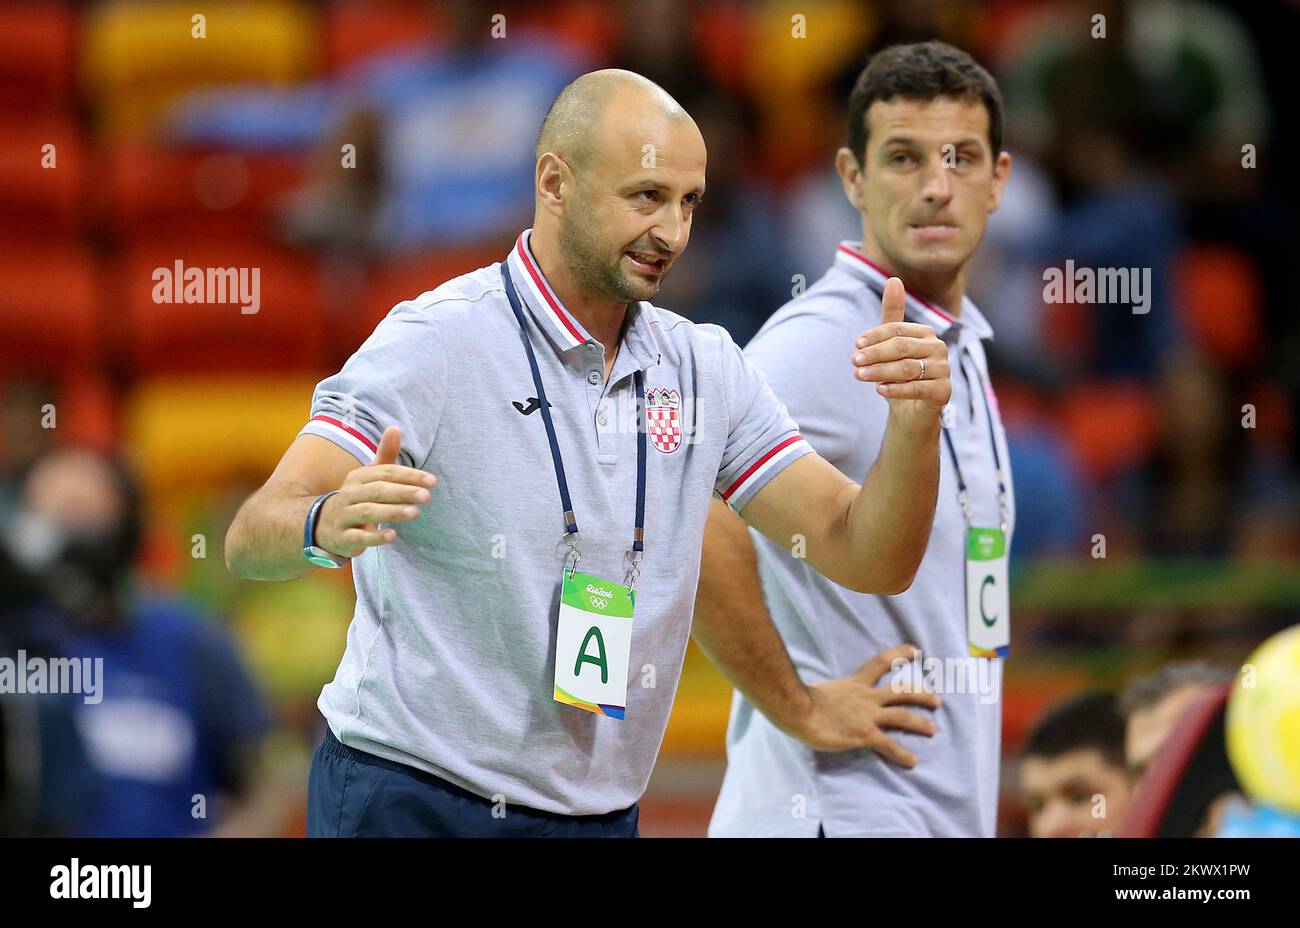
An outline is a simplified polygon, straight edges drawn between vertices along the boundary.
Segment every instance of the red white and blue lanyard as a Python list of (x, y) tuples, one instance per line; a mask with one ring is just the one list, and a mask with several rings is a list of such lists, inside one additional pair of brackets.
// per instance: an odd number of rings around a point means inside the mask
[[(508, 266), (508, 261), (502, 261), (501, 272), (507, 297), (520, 328), (528, 358), (552, 458), (562, 504), (564, 508), (565, 534), (563, 541), (569, 551), (568, 568), (571, 577), (580, 558), (578, 526), (570, 495), (560, 450), (542, 379), (517, 293)], [(637, 449), (636, 508), (633, 544), (625, 555), (626, 576), (624, 585), (634, 589), (644, 548), (644, 525), (647, 445), (645, 429), (641, 421), (645, 411), (643, 373), (638, 369), (634, 374), (638, 414)]]
[[(1004, 472), (994, 430), (992, 411), (988, 396), (988, 387), (975, 359), (971, 356), (971, 365), (974, 367), (985, 407), (998, 487), (998, 504), (1000, 527), (1004, 535), (1008, 527), (1008, 509)], [(952, 462), (958, 485), (958, 499), (967, 527), (972, 524), (967, 488), (949, 429), (944, 427), (942, 433)], [(961, 348), (959, 355), (959, 363), (962, 367), (964, 377), (965, 370), (962, 358), (969, 355), (969, 349)]]

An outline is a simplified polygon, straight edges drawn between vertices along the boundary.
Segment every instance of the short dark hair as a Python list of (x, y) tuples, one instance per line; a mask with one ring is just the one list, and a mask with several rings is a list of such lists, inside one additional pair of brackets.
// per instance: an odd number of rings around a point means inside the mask
[(1124, 764), (1125, 721), (1119, 710), (1116, 693), (1109, 691), (1093, 691), (1069, 698), (1050, 707), (1035, 724), (1027, 737), (1023, 756), (1053, 759), (1075, 750), (1094, 749), (1099, 751), (1107, 763), (1122, 769)]
[(1235, 679), (1236, 672), (1233, 668), (1204, 661), (1197, 660), (1168, 663), (1151, 673), (1133, 680), (1120, 695), (1120, 710), (1126, 719), (1131, 717), (1134, 713), (1152, 708), (1173, 692), (1188, 686), (1216, 686)]
[(897, 96), (929, 101), (942, 96), (968, 97), (982, 101), (989, 115), (989, 140), (994, 158), (1001, 152), (1003, 128), (1003, 106), (1001, 94), (993, 77), (967, 53), (944, 42), (933, 40), (920, 43), (893, 45), (872, 56), (858, 77), (849, 99), (848, 146), (861, 166), (865, 165), (867, 138), (866, 113), (874, 101), (888, 101)]

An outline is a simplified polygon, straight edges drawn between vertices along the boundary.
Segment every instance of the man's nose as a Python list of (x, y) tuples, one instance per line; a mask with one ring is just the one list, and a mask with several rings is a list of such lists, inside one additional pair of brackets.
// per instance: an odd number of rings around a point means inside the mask
[(952, 193), (951, 181), (949, 168), (945, 166), (943, 156), (931, 160), (926, 172), (922, 194), (928, 203), (942, 205), (951, 199)]
[(663, 211), (652, 233), (658, 247), (663, 251), (675, 256), (685, 244), (687, 232), (687, 224), (679, 209), (675, 207), (669, 207)]

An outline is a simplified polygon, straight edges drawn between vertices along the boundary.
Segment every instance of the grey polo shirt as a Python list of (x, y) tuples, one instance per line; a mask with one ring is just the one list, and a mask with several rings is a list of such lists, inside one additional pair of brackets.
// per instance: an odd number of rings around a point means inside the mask
[[(888, 733), (918, 757), (918, 765), (909, 771), (868, 750), (819, 753), (780, 732), (739, 693), (734, 696), (727, 741), (728, 767), (708, 833), (715, 836), (754, 835), (816, 836), (820, 823), (828, 835), (992, 836), (995, 832), (1000, 754), (1001, 662), (968, 656), (964, 606), (964, 526), (948, 451), (940, 445), (941, 473), (936, 512), (927, 551), (911, 588), (899, 596), (861, 595), (827, 580), (789, 550), (753, 532), (766, 604), (803, 681), (811, 683), (850, 675), (879, 650), (909, 641), (919, 646), (925, 659), (957, 658), (960, 664), (932, 664), (944, 704), (934, 716), (938, 731), (932, 738), (895, 730)], [(841, 244), (832, 267), (816, 284), (774, 314), (746, 348), (746, 356), (763, 372), (814, 448), (850, 478), (861, 483), (878, 456), (888, 416), (888, 401), (836, 362), (860, 332), (881, 323), (880, 293), (887, 276), (864, 257), (856, 243)], [(967, 481), (974, 525), (998, 525), (997, 488), (986, 410), (973, 364), (988, 380), (982, 340), (993, 336), (987, 321), (967, 299), (958, 319), (909, 295), (904, 316), (931, 325), (948, 344), (954, 392), (943, 416)], [(990, 387), (989, 398), (1002, 462), (1008, 461), (1004, 434)], [(967, 692), (943, 692), (944, 684)]]
[(633, 372), (643, 370), (648, 403), (658, 407), (648, 444), (645, 543), (634, 616), (625, 721), (596, 715), (552, 700), (557, 612), (564, 562), (563, 510), (521, 332), (505, 296), (500, 263), (480, 268), (395, 307), (339, 372), (317, 384), (305, 432), (331, 440), (368, 465), (385, 426), (402, 428), (401, 463), (431, 472), (439, 479), (418, 520), (396, 525), (397, 541), (367, 551), (352, 563), (357, 602), (341, 664), (317, 702), (333, 733), (344, 744), (433, 773), (483, 797), (564, 814), (599, 814), (629, 807), (644, 791), (664, 733), (688, 641), (707, 511), (716, 492), (739, 511), (775, 474), (811, 450), (781, 404), (722, 327), (694, 323), (644, 302), (635, 304), (608, 383), (604, 379), (604, 353), (552, 291), (530, 251), (526, 230), (508, 257), (549, 401), (582, 539), (580, 570), (621, 583), (634, 528), (637, 418)]

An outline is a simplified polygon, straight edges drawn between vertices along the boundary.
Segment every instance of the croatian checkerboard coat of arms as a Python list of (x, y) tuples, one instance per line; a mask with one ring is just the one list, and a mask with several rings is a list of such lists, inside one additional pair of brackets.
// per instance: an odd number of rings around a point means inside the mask
[(646, 418), (648, 435), (655, 448), (664, 453), (671, 453), (678, 448), (682, 441), (681, 398), (677, 389), (659, 388), (651, 388), (646, 395)]

